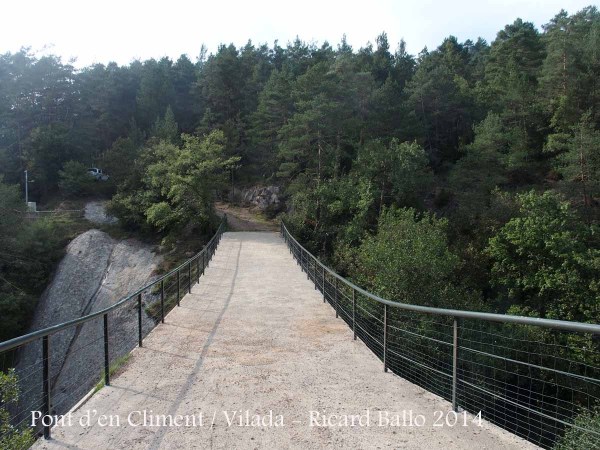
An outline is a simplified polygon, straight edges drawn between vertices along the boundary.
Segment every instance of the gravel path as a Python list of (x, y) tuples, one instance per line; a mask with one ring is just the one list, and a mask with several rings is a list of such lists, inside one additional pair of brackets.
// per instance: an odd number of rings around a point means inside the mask
[[(353, 341), (351, 330), (334, 313), (298, 268), (278, 235), (274, 233), (241, 232), (225, 234), (213, 261), (201, 281), (168, 316), (164, 325), (157, 326), (145, 339), (143, 348), (135, 349), (125, 371), (73, 413), (72, 426), (54, 427), (52, 441), (38, 441), (35, 448), (125, 449), (258, 448), (318, 449), (322, 448), (501, 449), (535, 448), (528, 443), (490, 424), (432, 427), (437, 411), (444, 416), (452, 409), (448, 402), (390, 373), (384, 373), (379, 360), (359, 341)], [(381, 426), (380, 415), (405, 417), (404, 426)], [(422, 415), (426, 421), (423, 426), (408, 426), (411, 412), (413, 416)], [(89, 413), (92, 425), (87, 428), (77, 424)], [(112, 427), (107, 420), (98, 424), (99, 414), (112, 415)], [(172, 420), (174, 426), (153, 426), (155, 421)], [(142, 425), (144, 410), (147, 423)]]

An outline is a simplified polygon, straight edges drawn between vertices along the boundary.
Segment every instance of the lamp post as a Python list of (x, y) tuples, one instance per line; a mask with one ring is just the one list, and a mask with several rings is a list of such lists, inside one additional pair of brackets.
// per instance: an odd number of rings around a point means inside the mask
[(25, 202), (27, 206), (28, 204), (28, 171), (26, 170), (24, 171), (25, 175)]
[(28, 207), (29, 203), (28, 192), (28, 187), (29, 183), (33, 183), (35, 181), (33, 180), (29, 180), (28, 177), (28, 170), (26, 170), (24, 171), (25, 175), (25, 202)]

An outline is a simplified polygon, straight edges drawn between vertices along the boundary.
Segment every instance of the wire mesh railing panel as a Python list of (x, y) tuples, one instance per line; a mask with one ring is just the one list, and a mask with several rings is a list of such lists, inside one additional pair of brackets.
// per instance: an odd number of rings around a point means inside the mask
[(600, 325), (464, 311), (431, 308), (388, 301), (365, 291), (329, 269), (299, 244), (282, 223), (281, 233), (293, 256), (334, 310), (354, 331), (354, 336), (362, 341), (383, 363), (384, 368), (452, 402), (453, 409), (470, 411), (542, 447), (551, 448), (566, 435), (576, 435), (580, 448), (600, 448)]

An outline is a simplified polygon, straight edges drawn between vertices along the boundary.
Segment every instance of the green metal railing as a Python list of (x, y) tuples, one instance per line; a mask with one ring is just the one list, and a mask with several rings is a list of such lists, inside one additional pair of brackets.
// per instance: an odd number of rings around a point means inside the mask
[[(25, 400), (0, 404), (0, 407), (9, 412), (12, 430), (24, 429), (28, 427), (34, 412), (40, 412), (43, 418), (66, 412), (100, 380), (96, 378), (98, 372), (102, 372), (101, 378), (106, 386), (110, 384), (111, 361), (116, 361), (120, 355), (111, 354), (111, 340), (120, 338), (128, 340), (123, 347), (129, 351), (136, 345), (142, 348), (144, 336), (159, 322), (164, 323), (165, 315), (175, 304), (179, 306), (183, 291), (191, 292), (192, 285), (199, 282), (214, 254), (227, 225), (227, 217), (224, 216), (215, 234), (201, 251), (177, 267), (110, 306), (99, 311), (0, 343), (0, 368), (4, 370), (15, 368), (20, 380), (20, 387)], [(54, 399), (52, 381), (58, 375), (51, 370), (56, 361), (51, 354), (53, 336), (63, 337), (61, 333), (69, 333), (69, 342), (74, 340), (71, 336), (79, 336), (83, 326), (99, 327), (101, 322), (101, 336), (79, 346), (69, 355), (84, 358), (91, 346), (96, 345), (96, 349), (102, 348), (103, 357), (101, 362), (85, 360), (90, 367), (87, 371), (91, 376), (76, 380)], [(110, 314), (130, 315), (134, 309), (137, 316), (137, 331), (134, 342), (130, 337), (119, 334), (120, 330), (110, 328)], [(33, 353), (32, 362), (28, 367), (21, 367), (20, 360), (23, 353), (28, 351)], [(48, 421), (42, 426), (44, 438), (50, 438), (52, 423)], [(144, 296), (154, 299), (144, 306)], [(152, 325), (147, 325), (148, 319), (152, 319)], [(149, 313), (150, 306), (155, 313)]]
[(588, 414), (599, 414), (600, 398), (600, 325), (520, 316), (428, 307), (391, 301), (370, 293), (341, 276), (320, 261), (297, 241), (282, 221), (280, 232), (294, 258), (323, 297), (335, 309), (336, 317), (342, 318), (352, 328), (354, 339), (360, 338), (382, 361), (384, 368), (450, 401), (452, 405), (452, 420), (467, 412), (477, 415), (543, 447), (550, 448), (569, 430), (585, 433), (593, 448), (600, 448), (600, 429), (575, 418)]

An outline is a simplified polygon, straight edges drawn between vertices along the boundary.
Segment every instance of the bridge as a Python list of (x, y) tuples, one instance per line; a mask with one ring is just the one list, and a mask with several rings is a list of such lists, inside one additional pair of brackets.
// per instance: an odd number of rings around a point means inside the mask
[[(164, 277), (121, 302), (140, 320), (135, 347), (126, 359), (111, 355), (110, 311), (98, 311), (90, 320), (104, 321), (104, 358), (96, 369), (105, 384), (89, 392), (63, 412), (52, 397), (50, 353), (52, 333), (44, 331), (0, 345), (0, 352), (42, 342), (43, 401), (39, 414), (58, 415), (51, 424), (38, 420), (37, 427), (48, 439), (40, 438), (32, 448), (145, 448), (419, 448), (438, 449), (547, 447), (558, 422), (572, 423), (577, 401), (593, 403), (597, 381), (582, 365), (569, 374), (560, 368), (544, 342), (532, 340), (531, 327), (551, 328), (582, 335), (597, 331), (594, 325), (501, 316), (448, 310), (432, 311), (417, 306), (396, 304), (373, 296), (331, 271), (299, 244), (283, 225), (280, 232), (218, 232), (204, 251)], [(499, 338), (519, 340), (518, 346), (531, 356), (518, 361)], [(508, 338), (499, 334), (505, 320), (528, 331)], [(540, 386), (549, 393), (552, 385), (567, 390), (568, 404), (554, 388), (551, 401), (534, 391)], [(146, 331), (141, 316), (153, 312), (157, 325)], [(510, 387), (506, 382), (509, 373), (516, 371), (520, 386)], [(498, 325), (477, 329), (467, 324), (472, 320)], [(53, 334), (86, 322), (55, 327)], [(489, 354), (501, 359), (502, 365), (492, 366)], [(174, 297), (169, 297), (169, 285), (177, 289)]]

